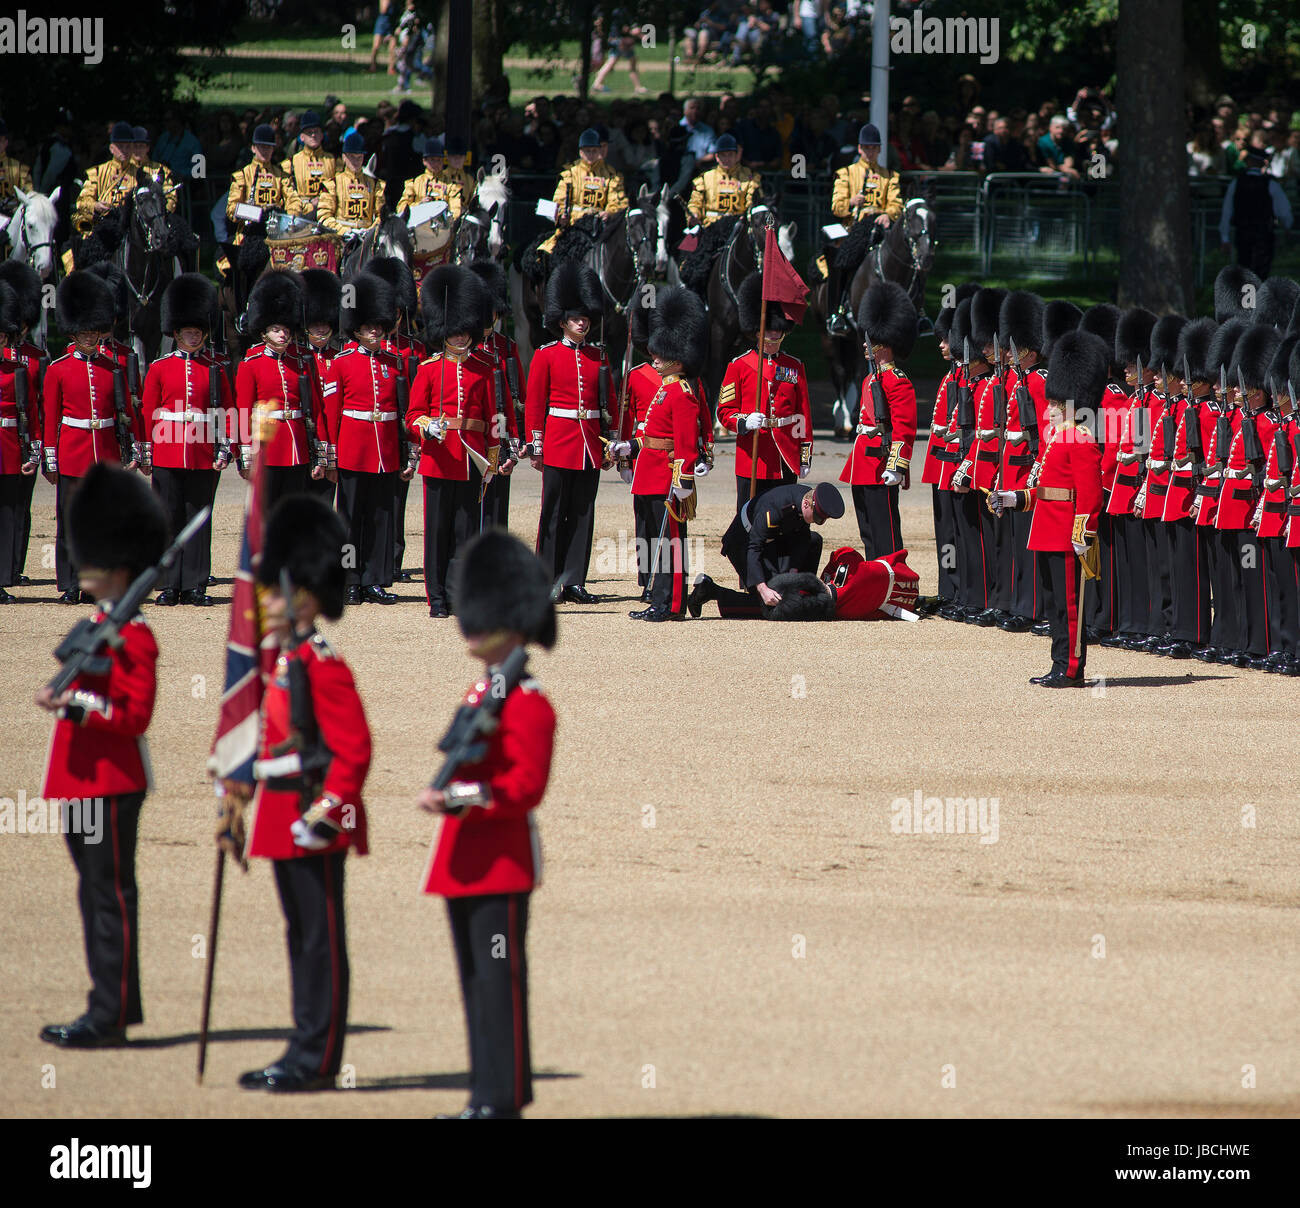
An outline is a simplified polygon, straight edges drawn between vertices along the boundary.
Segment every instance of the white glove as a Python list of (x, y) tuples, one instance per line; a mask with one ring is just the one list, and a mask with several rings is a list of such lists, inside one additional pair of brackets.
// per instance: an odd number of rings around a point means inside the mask
[(755, 412), (746, 415), (744, 418), (745, 427), (746, 431), (755, 431), (764, 427), (765, 423), (764, 417), (761, 413)]
[(610, 455), (614, 457), (626, 457), (631, 455), (632, 447), (631, 442), (626, 440), (616, 440), (611, 442), (608, 447)]
[(900, 485), (903, 480), (903, 476), (896, 471), (887, 469), (882, 472), (881, 478), (884, 485), (891, 487)]
[(801, 466), (798, 472), (798, 478), (802, 479), (807, 477), (811, 470), (811, 465), (804, 466)]
[(701, 460), (695, 464), (693, 471), (695, 479), (701, 478), (706, 476), (711, 472), (712, 466), (707, 461)]
[(292, 823), (290, 829), (295, 845), (309, 851), (315, 851), (323, 849), (330, 845), (331, 839), (322, 838), (314, 834), (303, 819), (299, 818)]
[(633, 468), (629, 467), (619, 469), (620, 476), (625, 483), (631, 485), (635, 476), (635, 472)]
[(1083, 556), (1087, 553), (1087, 544), (1076, 542), (1072, 542), (1073, 549), (1076, 555)]
[(678, 486), (672, 486), (672, 494), (675, 499), (679, 501), (684, 501), (690, 497), (693, 492), (693, 487)]

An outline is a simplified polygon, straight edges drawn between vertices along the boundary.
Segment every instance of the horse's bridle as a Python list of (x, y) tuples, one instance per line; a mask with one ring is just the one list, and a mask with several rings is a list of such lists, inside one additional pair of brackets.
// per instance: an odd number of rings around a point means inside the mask
[(729, 301), (739, 311), (738, 295), (730, 280), (730, 269), (735, 256), (735, 248), (742, 231), (748, 233), (754, 248), (755, 271), (762, 272), (764, 248), (753, 235), (752, 224), (755, 211), (761, 209), (770, 215), (772, 212), (769, 206), (756, 207), (735, 224), (725, 247), (719, 277)]
[[(652, 214), (641, 204), (623, 212), (625, 246), (630, 256), (633, 269), (632, 285), (627, 297), (621, 300), (612, 293), (606, 280), (605, 267), (605, 246), (603, 242), (597, 243), (594, 250), (596, 263), (594, 267), (604, 295), (613, 306), (616, 313), (625, 313), (632, 303), (642, 279), (642, 271), (638, 257), (639, 248), (652, 240), (647, 231), (634, 244), (628, 216), (633, 213), (644, 215)], [(654, 218), (655, 242), (658, 237), (658, 221), (656, 213)]]
[[(903, 235), (908, 247), (908, 256), (910, 271), (909, 279), (904, 287), (910, 296), (915, 286), (921, 271), (921, 263), (918, 251), (918, 239), (913, 237), (904, 217)], [(883, 268), (883, 261), (887, 248), (887, 240), (882, 239), (873, 250), (872, 255), (874, 259), (873, 268), (877, 279), (882, 281), (886, 280)], [(903, 264), (903, 257), (890, 250), (890, 257)], [(928, 205), (921, 199), (927, 213), (929, 213)], [(928, 222), (924, 227), (928, 234)]]
[(30, 242), (27, 224), (27, 203), (23, 203), (21, 207), (20, 235), (24, 249), (24, 258), (28, 265), (34, 269), (34, 253), (43, 248), (52, 248), (52, 259), (56, 264), (59, 258), (54, 253), (56, 249), (56, 244), (52, 239), (37, 243)]

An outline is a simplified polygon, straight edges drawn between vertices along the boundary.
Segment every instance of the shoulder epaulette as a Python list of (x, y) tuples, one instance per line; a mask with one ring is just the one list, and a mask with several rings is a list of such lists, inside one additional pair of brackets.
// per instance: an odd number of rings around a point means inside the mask
[(553, 346), (559, 343), (559, 340), (552, 340), (540, 346), (537, 351), (541, 351), (542, 350)]
[(351, 348), (344, 348), (337, 352), (335, 359), (354, 353), (355, 349)]
[(320, 659), (333, 659), (338, 657), (326, 638), (323, 634), (315, 632), (308, 641)]
[(533, 693), (540, 693), (541, 689), (540, 683), (536, 678), (529, 676), (519, 681), (518, 687), (526, 692)]
[(64, 352), (64, 354), (56, 358), (49, 363), (51, 367), (60, 363), (64, 360), (69, 358), (72, 354)]

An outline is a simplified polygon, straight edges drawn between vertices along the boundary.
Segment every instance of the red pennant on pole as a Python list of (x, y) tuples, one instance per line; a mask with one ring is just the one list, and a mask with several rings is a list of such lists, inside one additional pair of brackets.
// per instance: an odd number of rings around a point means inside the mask
[(763, 266), (762, 296), (765, 301), (779, 303), (795, 325), (801, 322), (807, 306), (808, 287), (779, 249), (775, 228), (769, 227), (766, 232)]

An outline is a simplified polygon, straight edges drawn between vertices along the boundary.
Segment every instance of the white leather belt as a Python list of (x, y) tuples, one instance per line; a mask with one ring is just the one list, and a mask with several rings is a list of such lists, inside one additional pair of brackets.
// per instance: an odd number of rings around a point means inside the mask
[(1136, 452), (1120, 452), (1117, 456), (1120, 463), (1130, 465), (1140, 460), (1143, 455)]
[(857, 434), (873, 437), (880, 435), (882, 430), (879, 425), (867, 425), (859, 423), (855, 426)]
[(1008, 432), (1005, 437), (1006, 441), (1011, 444), (1020, 444), (1028, 442), (1028, 434), (1023, 431), (1018, 431), (1013, 433)]
[(573, 408), (562, 408), (550, 407), (547, 414), (552, 417), (579, 420), (598, 420), (602, 413), (598, 410), (593, 410)]
[(154, 413), (156, 419), (178, 422), (187, 422), (207, 419), (208, 411), (197, 411), (174, 412), (159, 410)]
[(0, 428), (17, 427), (18, 422), (16, 417), (8, 417), (4, 418), (0, 418)]
[(978, 440), (985, 441), (994, 439), (998, 434), (998, 429), (993, 428), (989, 429), (976, 429), (976, 435)]
[(115, 422), (113, 419), (89, 419), (66, 417), (62, 419), (62, 425), (84, 430), (100, 430), (113, 427)]
[[(1265, 479), (1264, 484), (1265, 488), (1269, 491), (1277, 491), (1286, 485), (1286, 479)], [(7, 427), (9, 421), (5, 421)]]
[(1229, 468), (1224, 472), (1227, 478), (1236, 480), (1251, 477), (1251, 472), (1248, 468), (1238, 469)]
[(290, 410), (280, 409), (263, 412), (264, 418), (275, 420), (289, 420), (302, 418), (303, 412), (299, 409), (292, 409)]
[(802, 418), (800, 415), (792, 415), (788, 416), (773, 417), (766, 419), (763, 425), (763, 429), (770, 429), (786, 427), (793, 425)]
[(1162, 474), (1169, 468), (1169, 462), (1162, 460), (1152, 460), (1148, 459), (1147, 466), (1148, 473), (1158, 474)]
[(342, 413), (345, 417), (368, 422), (385, 422), (397, 420), (397, 411), (363, 411), (351, 409), (344, 409)]

